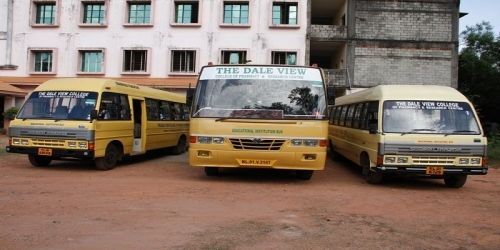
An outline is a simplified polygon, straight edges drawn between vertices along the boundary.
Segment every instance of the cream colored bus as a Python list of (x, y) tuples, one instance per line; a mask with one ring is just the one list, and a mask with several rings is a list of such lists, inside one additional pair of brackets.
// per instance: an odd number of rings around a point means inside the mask
[(308, 67), (243, 65), (204, 66), (199, 77), (191, 111), (189, 161), (192, 167), (203, 167), (207, 175), (217, 175), (220, 168), (266, 168), (295, 170), (298, 178), (309, 180), (315, 170), (322, 170), (325, 164), (328, 127), (328, 119), (326, 115), (327, 102), (321, 69)]
[(185, 104), (185, 96), (177, 94), (109, 79), (95, 79), (76, 78), (49, 80), (38, 87), (32, 92), (9, 127), (9, 145), (7, 151), (13, 153), (27, 154), (32, 166), (48, 166), (52, 160), (71, 158), (95, 160), (96, 167), (101, 170), (108, 170), (113, 168), (124, 156), (142, 154), (149, 150), (170, 147), (174, 153), (181, 154), (187, 149), (188, 123), (188, 109)]
[(336, 99), (336, 104), (331, 111), (329, 133), (329, 145), (332, 155), (339, 154), (360, 165), (369, 183), (381, 183), (385, 174), (408, 174), (439, 178), (443, 178), (446, 186), (459, 188), (465, 184), (468, 175), (484, 175), (488, 171), (486, 156), (487, 141), (472, 105), (461, 93), (451, 87), (433, 86), (385, 85), (375, 87)]

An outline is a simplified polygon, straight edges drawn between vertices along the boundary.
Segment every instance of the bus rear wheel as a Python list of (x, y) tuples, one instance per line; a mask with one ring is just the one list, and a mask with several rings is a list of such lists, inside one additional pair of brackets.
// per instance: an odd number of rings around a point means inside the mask
[(301, 180), (310, 180), (314, 172), (313, 170), (297, 170), (296, 173), (296, 177)]
[(52, 159), (51, 158), (46, 156), (42, 156), (34, 155), (30, 154), (29, 156), (28, 154), (28, 158), (31, 164), (36, 167), (42, 167), (47, 166), (51, 163)]
[(187, 141), (185, 136), (181, 136), (179, 139), (178, 144), (173, 148), (172, 153), (175, 155), (179, 155), (185, 152), (186, 152), (187, 148)]
[(452, 188), (459, 188), (463, 187), (466, 182), (467, 178), (467, 175), (450, 175), (446, 176), (445, 174), (444, 179), (444, 181), (446, 186)]
[(363, 153), (361, 160), (362, 169), (362, 173), (366, 181), (371, 184), (379, 184), (383, 182), (383, 173), (372, 171), (370, 167), (370, 161), (367, 155)]
[(219, 174), (219, 168), (215, 167), (206, 167), (205, 166), (204, 171), (207, 177), (208, 176), (218, 176)]
[(114, 168), (116, 165), (120, 156), (120, 153), (116, 146), (112, 144), (109, 144), (106, 148), (106, 149), (104, 157), (100, 157), (95, 159), (95, 164), (97, 169), (107, 171), (105, 170), (110, 170)]

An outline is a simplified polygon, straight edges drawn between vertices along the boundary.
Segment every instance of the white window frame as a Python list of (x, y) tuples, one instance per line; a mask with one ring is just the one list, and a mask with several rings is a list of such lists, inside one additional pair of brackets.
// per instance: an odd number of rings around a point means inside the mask
[[(58, 54), (57, 52), (57, 48), (44, 48), (40, 47), (38, 48), (28, 48), (28, 59), (29, 57), (28, 64), (28, 70), (29, 74), (35, 75), (55, 75), (57, 71), (57, 58)], [(34, 66), (35, 60), (35, 54), (36, 52), (40, 52), (42, 51), (49, 51), (52, 53), (51, 70), (52, 71), (46, 72), (39, 72), (35, 71), (35, 64)]]
[[(223, 48), (219, 50), (219, 55), (218, 53), (219, 60), (218, 60), (221, 65), (231, 65), (229, 64), (224, 64), (223, 59), (224, 61), (224, 58), (222, 54), (224, 52), (236, 51), (239, 52), (246, 52), (246, 61), (250, 62), (249, 57), (250, 56), (249, 49), (241, 48)], [(245, 63), (246, 62), (242, 63), (245, 64)]]
[[(122, 57), (120, 66), (121, 68), (120, 70), (122, 75), (150, 75), (151, 69), (152, 68), (151, 61), (152, 56), (151, 49), (152, 48), (142, 47), (126, 47), (121, 49), (121, 55)], [(129, 51), (130, 50), (137, 50), (146, 51), (146, 71), (126, 71), (124, 70), (125, 56), (125, 51)]]
[[(59, 27), (59, 23), (61, 12), (61, 4), (60, 0), (31, 0), (31, 4), (30, 9), (31, 9), (30, 14), (30, 23), (32, 27)], [(44, 4), (44, 3), (48, 4), (49, 3), (53, 3), (55, 4), (55, 8), (54, 23), (50, 24), (36, 23), (36, 17), (39, 3), (40, 4)]]
[[(301, 1), (297, 0), (284, 0), (280, 1), (270, 1), (269, 14), (269, 27), (272, 28), (286, 28), (297, 29), (301, 27), (301, 16), (302, 14)], [(273, 7), (274, 3), (296, 3), (297, 5), (297, 24), (273, 24)]]
[[(202, 22), (202, 11), (203, 1), (201, 0), (171, 0), (171, 6), (172, 11), (171, 12), (170, 25), (176, 27), (174, 26), (185, 27), (197, 27), (201, 26)], [(175, 18), (176, 16), (176, 5), (177, 3), (181, 3), (183, 2), (198, 2), (198, 19), (196, 23), (177, 23)]]
[[(169, 49), (169, 57), (170, 59), (168, 63), (168, 69), (169, 75), (187, 75), (191, 76), (193, 75), (197, 75), (199, 64), (200, 51), (199, 49), (191, 48), (177, 48), (173, 49)], [(174, 50), (175, 51), (194, 51), (195, 53), (195, 59), (194, 68), (192, 72), (179, 72), (173, 71), (173, 67), (172, 62), (174, 58), (173, 55)]]
[[(82, 27), (103, 27), (103, 28), (108, 26), (109, 9), (110, 7), (109, 0), (82, 0), (80, 6), (80, 13), (79, 26)], [(86, 23), (84, 22), (85, 12), (85, 5), (87, 4), (91, 4), (93, 3), (103, 3), (105, 8), (104, 15), (104, 19), (102, 23)]]
[[(77, 65), (77, 71), (76, 71), (78, 75), (103, 75), (105, 74), (106, 56), (105, 48), (79, 48), (77, 49), (78, 53), (78, 57), (77, 55), (78, 60)], [(87, 52), (89, 51), (100, 51), (102, 54), (101, 71), (99, 72), (88, 72), (82, 71), (82, 60), (83, 52)]]
[[(155, 8), (155, 1), (153, 0), (126, 0), (125, 3), (125, 13), (124, 17), (125, 17), (124, 21), (123, 26), (130, 27), (150, 27), (154, 26)], [(133, 4), (147, 3), (148, 1), (150, 4), (150, 22), (148, 23), (129, 23), (130, 5)]]
[[(219, 25), (221, 27), (245, 28), (249, 28), (251, 27), (252, 19), (252, 10), (254, 6), (254, 0), (223, 0), (225, 1), (221, 1), (221, 5), (220, 10), (221, 11)], [(248, 23), (246, 24), (240, 24), (224, 23), (224, 7), (226, 3), (238, 3), (236, 2), (247, 3), (248, 3), (249, 8), (248, 19)]]
[(274, 65), (288, 65), (290, 64), (273, 64), (273, 56), (274, 52), (279, 52), (292, 53), (296, 53), (296, 63), (295, 65), (289, 65), (291, 66), (297, 66), (301, 65), (301, 60), (299, 60), (300, 56), (300, 50), (296, 50), (280, 49), (272, 49), (268, 51), (270, 51), (270, 55), (268, 63)]

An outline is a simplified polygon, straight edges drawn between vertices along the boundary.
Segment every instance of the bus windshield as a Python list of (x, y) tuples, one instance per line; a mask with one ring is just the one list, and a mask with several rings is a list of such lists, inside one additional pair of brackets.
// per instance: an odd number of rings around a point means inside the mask
[(464, 102), (436, 101), (385, 101), (383, 115), (383, 132), (404, 133), (451, 134), (480, 134), (479, 126), (475, 118), (470, 105)]
[(65, 120), (90, 120), (90, 112), (95, 109), (97, 93), (93, 92), (69, 91), (40, 91), (38, 92), (33, 92), (20, 111), (17, 117), (19, 119), (42, 119)]
[(326, 105), (326, 97), (322, 78), (319, 69), (300, 67), (245, 66), (220, 66), (205, 68), (200, 76), (192, 112), (192, 117), (210, 118), (263, 119), (293, 120), (325, 119)]

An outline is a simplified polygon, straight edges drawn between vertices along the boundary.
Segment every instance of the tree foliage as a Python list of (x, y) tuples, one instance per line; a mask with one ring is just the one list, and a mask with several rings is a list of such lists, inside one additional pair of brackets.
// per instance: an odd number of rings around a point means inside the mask
[(467, 26), (466, 30), (460, 34), (465, 46), (461, 51), (459, 57), (459, 90), (467, 96), (475, 105), (479, 112), (483, 122), (489, 122), (500, 123), (500, 35), (494, 35), (493, 28), (488, 22), (483, 22), (471, 27)]

